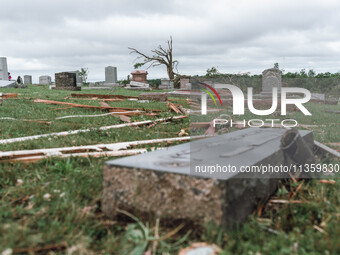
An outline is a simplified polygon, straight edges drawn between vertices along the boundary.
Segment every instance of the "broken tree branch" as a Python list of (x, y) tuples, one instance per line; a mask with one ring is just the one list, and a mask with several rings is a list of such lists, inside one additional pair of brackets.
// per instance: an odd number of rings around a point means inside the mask
[(27, 150), (2, 152), (0, 154), (0, 162), (10, 162), (21, 161), (29, 163), (38, 161), (44, 158), (53, 157), (58, 157), (62, 158), (74, 156), (86, 157), (89, 156), (95, 157), (116, 156), (123, 156), (132, 155), (148, 151), (145, 149), (134, 149), (126, 150), (132, 147), (137, 146), (151, 144), (156, 144), (165, 142), (169, 143), (179, 141), (187, 141), (194, 138), (202, 138), (202, 136), (193, 137), (185, 136), (187, 137), (164, 138), (160, 139), (144, 140), (138, 141), (124, 142), (109, 144), (88, 145), (82, 146), (67, 147), (44, 149)]
[[(30, 140), (41, 139), (39, 138), (50, 137), (63, 136), (74, 135), (74, 134), (90, 132), (93, 129), (83, 129), (79, 130), (74, 130), (68, 131), (58, 132), (47, 134), (38, 135), (23, 137), (14, 138), (10, 139), (6, 139), (0, 140), (0, 144), (7, 144), (16, 142), (20, 142)], [(98, 130), (107, 130), (111, 129), (127, 127), (136, 126), (146, 125), (155, 122), (161, 122), (175, 120), (187, 118), (189, 116), (173, 116), (175, 117), (171, 117), (153, 120), (140, 121), (136, 122), (115, 125), (102, 127), (98, 128)]]

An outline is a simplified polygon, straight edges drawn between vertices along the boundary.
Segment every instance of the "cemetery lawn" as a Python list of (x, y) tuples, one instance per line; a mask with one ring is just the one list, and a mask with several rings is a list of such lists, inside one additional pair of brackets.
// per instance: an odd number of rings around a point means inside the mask
[[(154, 248), (153, 254), (177, 254), (179, 249), (200, 241), (213, 243), (224, 249), (223, 254), (340, 254), (340, 198), (339, 194), (340, 180), (331, 176), (326, 184), (316, 180), (281, 183), (274, 199), (287, 200), (292, 196), (301, 203), (292, 203), (259, 205), (257, 212), (252, 215), (244, 225), (234, 230), (228, 230), (211, 224), (197, 225), (175, 222), (171, 224), (160, 221), (142, 222), (136, 218), (127, 217), (113, 221), (104, 218), (101, 211), (102, 181), (102, 170), (104, 162), (112, 158), (77, 158), (61, 159), (53, 158), (30, 164), (0, 164), (0, 253), (9, 248), (18, 253), (25, 254), (35, 254), (40, 248), (42, 254), (141, 254)], [(98, 127), (123, 123), (119, 118), (112, 116), (55, 120), (58, 117), (70, 115), (88, 115), (104, 113), (98, 110), (91, 110), (44, 104), (31, 102), (36, 98), (99, 106), (99, 100), (66, 98), (72, 93), (115, 94), (137, 96), (140, 92), (118, 89), (114, 91), (91, 90), (78, 92), (48, 90), (47, 86), (29, 86), (29, 89), (3, 89), (2, 93), (19, 93), (18, 98), (5, 100), (0, 108), (0, 118), (9, 117), (19, 120), (0, 120), (0, 139), (4, 139), (86, 128), (94, 128), (91, 132), (54, 138), (47, 138), (4, 145), (0, 145), (0, 151), (62, 147), (173, 137), (177, 137), (180, 130), (189, 126), (189, 119), (173, 121), (169, 124), (158, 124), (151, 127), (129, 127), (98, 132)], [(318, 125), (312, 129), (316, 140), (323, 143), (340, 142), (340, 115), (323, 112), (327, 110), (340, 111), (340, 105), (328, 105), (309, 103), (307, 107), (313, 115), (311, 119), (296, 111), (288, 117), (296, 119), (300, 124)], [(158, 102), (142, 103), (132, 101), (106, 102), (112, 106), (122, 106), (165, 110), (157, 118), (173, 116), (164, 103)], [(320, 157), (321, 162), (340, 164), (339, 160), (324, 156)], [(51, 125), (39, 123), (22, 121), (22, 119), (51, 121)], [(150, 116), (133, 116), (131, 121), (149, 120)], [(258, 118), (247, 113), (246, 118)]]

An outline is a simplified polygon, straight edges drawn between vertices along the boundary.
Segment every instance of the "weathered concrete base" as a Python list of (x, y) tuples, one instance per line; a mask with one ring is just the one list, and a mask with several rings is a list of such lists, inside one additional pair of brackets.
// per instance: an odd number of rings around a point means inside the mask
[(52, 87), (53, 90), (64, 90), (77, 91), (81, 91), (81, 87), (77, 87), (79, 86), (75, 87)]
[[(249, 129), (234, 132), (224, 135), (192, 142), (197, 145), (193, 146), (188, 143), (172, 147), (167, 150), (157, 151), (107, 162), (103, 172), (103, 197), (102, 208), (105, 215), (110, 218), (116, 217), (119, 209), (129, 211), (138, 217), (158, 217), (171, 220), (186, 220), (200, 223), (212, 221), (218, 224), (232, 225), (244, 221), (253, 210), (260, 204), (265, 202), (277, 190), (278, 178), (289, 178), (288, 173), (282, 174), (276, 174), (270, 178), (262, 178), (258, 175), (247, 175), (226, 173), (218, 175), (205, 175), (193, 173), (190, 169), (190, 164), (204, 160), (204, 154), (214, 153), (211, 163), (216, 159), (220, 165), (254, 165), (266, 164), (279, 165), (288, 165), (293, 162), (280, 147), (280, 139), (285, 130), (263, 129)], [(304, 145), (311, 149), (313, 145), (313, 137), (311, 131), (299, 131)], [(229, 157), (229, 151), (235, 152), (237, 149), (248, 148), (250, 145), (257, 149), (240, 151), (236, 156)], [(232, 144), (241, 144), (241, 148), (227, 148)], [(190, 147), (195, 151), (190, 153)], [(224, 145), (225, 149), (221, 150)]]
[(131, 90), (146, 91), (150, 91), (153, 90), (149, 87), (132, 87), (126, 86), (125, 89)]
[(165, 90), (167, 90), (171, 88), (167, 85), (159, 85), (158, 89)]
[(115, 90), (115, 87), (82, 87), (83, 90)]
[(146, 100), (163, 101), (167, 101), (168, 99), (168, 93), (143, 93), (139, 95), (138, 99), (141, 100)]

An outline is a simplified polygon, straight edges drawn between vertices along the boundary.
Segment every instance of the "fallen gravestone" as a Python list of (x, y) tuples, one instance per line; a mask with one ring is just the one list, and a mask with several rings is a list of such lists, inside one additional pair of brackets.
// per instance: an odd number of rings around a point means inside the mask
[(167, 101), (168, 99), (168, 94), (166, 93), (143, 93), (139, 95), (138, 99), (141, 100), (146, 100), (163, 101)]
[[(288, 165), (296, 159), (299, 163), (315, 161), (311, 150), (313, 146), (313, 134), (309, 131), (296, 131), (297, 138), (289, 137), (292, 141), (285, 142), (285, 146), (281, 149), (281, 136), (286, 133), (286, 129), (273, 129), (249, 128), (210, 138), (195, 141), (171, 147), (167, 149), (110, 161), (104, 166), (103, 177), (103, 199), (102, 206), (104, 214), (111, 219), (117, 216), (119, 210), (129, 211), (138, 217), (159, 217), (172, 220), (186, 220), (200, 223), (212, 221), (218, 224), (232, 225), (244, 221), (260, 202), (265, 202), (277, 189), (278, 181), (277, 177), (288, 178), (288, 173), (271, 174), (263, 176), (258, 173), (221, 172), (213, 175), (202, 172), (197, 172), (197, 166), (214, 163), (223, 166), (234, 166), (238, 171), (243, 166), (260, 166), (269, 164), (275, 166)], [(301, 157), (300, 152), (305, 152)]]
[(16, 82), (16, 81), (0, 80), (0, 88), (17, 88), (18, 86)]
[(55, 76), (55, 84), (56, 86), (52, 89), (59, 90), (63, 90), (80, 91), (81, 89), (81, 87), (77, 87), (76, 73), (66, 72), (62, 72), (60, 73), (56, 73)]

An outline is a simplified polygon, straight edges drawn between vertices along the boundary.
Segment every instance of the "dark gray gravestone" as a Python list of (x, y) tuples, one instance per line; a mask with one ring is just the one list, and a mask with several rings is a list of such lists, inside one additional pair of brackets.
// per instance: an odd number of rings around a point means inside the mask
[[(146, 216), (155, 216), (167, 219), (183, 219), (198, 222), (212, 221), (218, 224), (232, 225), (237, 222), (243, 222), (260, 202), (264, 202), (277, 190), (278, 178), (287, 178), (289, 173), (282, 173), (267, 175), (256, 173), (247, 174), (234, 172), (223, 172), (212, 174), (197, 171), (196, 167), (206, 164), (218, 164), (222, 166), (234, 166), (239, 170), (242, 166), (269, 165), (277, 166), (284, 165), (289, 166), (292, 161), (280, 146), (281, 137), (288, 130), (282, 129), (271, 129), (250, 128), (210, 138), (203, 139), (157, 151), (106, 162), (103, 173), (103, 211), (106, 216), (112, 218), (116, 216), (119, 209), (130, 211), (139, 217)], [(305, 149), (310, 150), (313, 146), (313, 134), (309, 131), (298, 131), (302, 138)]]
[(77, 91), (81, 90), (81, 87), (77, 87), (76, 73), (66, 72), (62, 72), (60, 73), (56, 73), (55, 76), (55, 84), (56, 86), (52, 88), (54, 89), (61, 90), (66, 90)]

